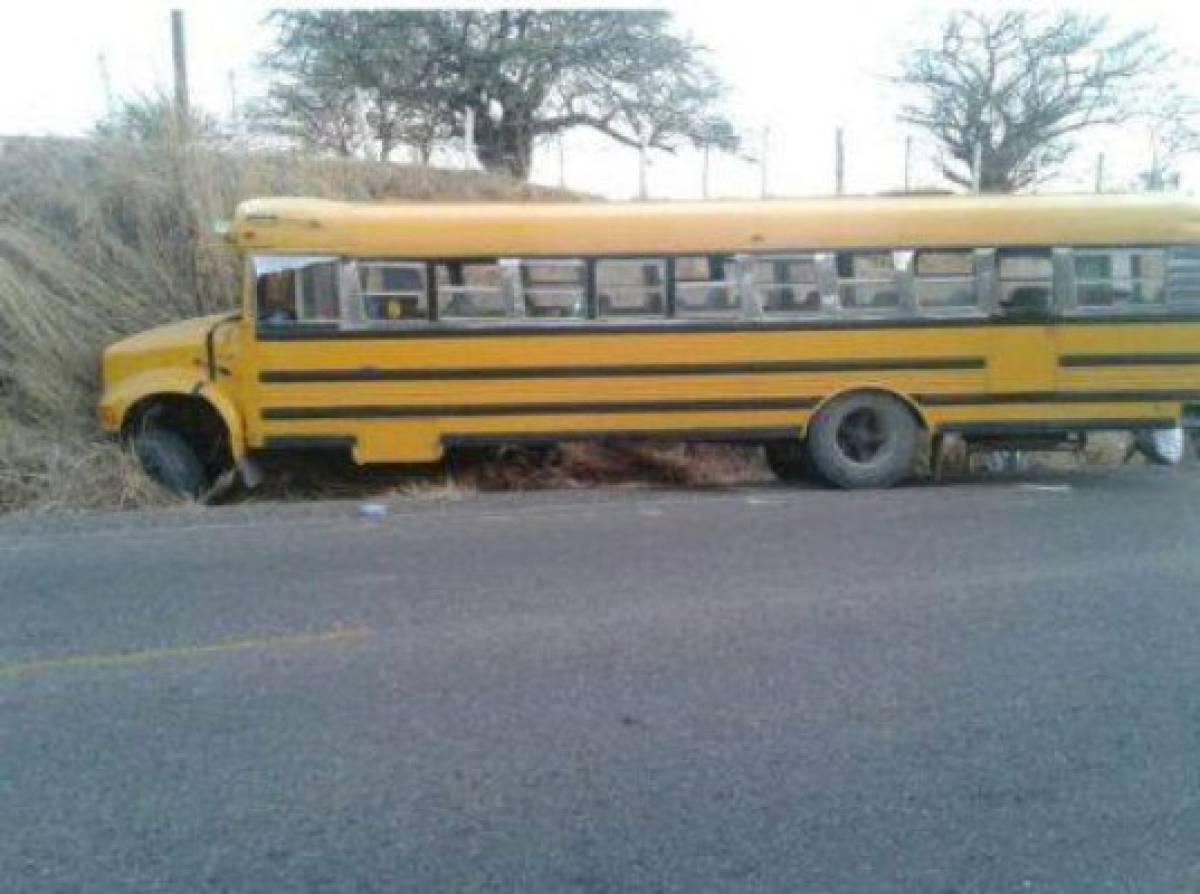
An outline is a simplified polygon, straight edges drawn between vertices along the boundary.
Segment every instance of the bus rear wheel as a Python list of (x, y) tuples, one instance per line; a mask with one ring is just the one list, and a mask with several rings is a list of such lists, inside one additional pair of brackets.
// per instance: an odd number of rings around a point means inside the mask
[(807, 443), (813, 465), (822, 478), (835, 486), (848, 489), (889, 487), (911, 473), (918, 448), (919, 425), (909, 407), (896, 397), (881, 392), (856, 392), (837, 397), (821, 408), (809, 425)]

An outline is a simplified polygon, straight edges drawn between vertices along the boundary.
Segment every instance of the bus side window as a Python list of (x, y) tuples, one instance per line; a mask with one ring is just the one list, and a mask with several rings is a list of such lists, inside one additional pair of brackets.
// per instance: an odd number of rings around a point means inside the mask
[(1132, 306), (1161, 305), (1165, 299), (1166, 256), (1163, 250), (1076, 248), (1073, 253), (1073, 263), (1076, 306), (1081, 309), (1109, 308), (1118, 310)]
[(254, 258), (256, 309), (258, 321), (266, 323), (315, 322), (337, 322), (340, 316), (339, 285), (341, 263), (334, 258), (283, 256), (263, 256)]
[(1178, 245), (1169, 248), (1167, 258), (1167, 299), (1170, 304), (1190, 311), (1200, 307), (1200, 245)]
[(359, 261), (357, 265), (358, 281), (365, 320), (372, 322), (403, 322), (428, 319), (428, 309), (425, 265), (422, 263)]
[(436, 286), (438, 302), (438, 318), (443, 319), (489, 319), (504, 318), (510, 315), (500, 267), (495, 261), (446, 261), (435, 265)]
[(596, 287), (599, 317), (603, 319), (634, 317), (664, 317), (666, 310), (666, 262), (661, 259), (603, 259), (596, 262)]
[(997, 280), (998, 302), (1001, 312), (1008, 315), (1040, 314), (1048, 312), (1052, 306), (1053, 282), (1053, 255), (1050, 249), (1000, 249), (997, 253)]
[(839, 303), (843, 310), (899, 310), (901, 306), (901, 294), (893, 252), (866, 251), (862, 252), (838, 252), (836, 258)]
[(525, 316), (540, 319), (584, 318), (587, 314), (586, 301), (586, 264), (579, 260), (520, 261), (519, 270), (519, 280)]
[(766, 314), (789, 313), (816, 313), (821, 311), (821, 292), (815, 258), (807, 254), (794, 255), (764, 256), (755, 258), (751, 278), (752, 285), (759, 305)]
[(973, 250), (933, 250), (917, 252), (915, 270), (915, 288), (918, 308), (924, 312), (954, 312), (978, 308), (978, 293), (975, 276), (975, 259)]
[(687, 318), (726, 317), (738, 315), (741, 310), (733, 257), (727, 255), (711, 255), (707, 256), (683, 257), (675, 259), (676, 316)]

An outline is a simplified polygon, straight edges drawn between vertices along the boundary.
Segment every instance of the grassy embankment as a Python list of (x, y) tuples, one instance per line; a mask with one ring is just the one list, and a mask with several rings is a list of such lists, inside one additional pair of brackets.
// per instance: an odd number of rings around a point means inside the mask
[[(0, 141), (0, 512), (24, 508), (126, 507), (159, 503), (169, 499), (149, 483), (124, 451), (101, 438), (94, 421), (99, 355), (106, 343), (157, 324), (231, 306), (236, 290), (236, 260), (211, 227), (244, 198), (257, 195), (308, 195), (347, 199), (478, 200), (562, 198), (562, 194), (485, 174), (285, 154), (267, 154), (90, 139), (7, 138)], [(460, 485), (502, 488), (625, 480), (720, 483), (763, 474), (739, 451), (680, 447), (609, 449), (577, 445), (567, 448), (551, 463), (514, 462), (474, 465), (458, 473)], [(296, 476), (294, 470), (268, 479), (267, 493), (313, 492), (313, 476)], [(392, 487), (386, 476), (371, 475), (369, 487)]]

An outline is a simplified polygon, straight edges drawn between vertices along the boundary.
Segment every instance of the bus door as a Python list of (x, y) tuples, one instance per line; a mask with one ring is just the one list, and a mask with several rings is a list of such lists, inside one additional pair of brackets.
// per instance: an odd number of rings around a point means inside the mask
[(988, 368), (990, 392), (1046, 393), (1054, 391), (1058, 383), (1057, 332), (1053, 322), (1059, 306), (1055, 283), (1064, 281), (1062, 267), (1070, 258), (1050, 248), (1004, 248), (991, 252), (981, 252), (979, 273), (985, 276), (990, 267), (991, 293), (994, 297)]

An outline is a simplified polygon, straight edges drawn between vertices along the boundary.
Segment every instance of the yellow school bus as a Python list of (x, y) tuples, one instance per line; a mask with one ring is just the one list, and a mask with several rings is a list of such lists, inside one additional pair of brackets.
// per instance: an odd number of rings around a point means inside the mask
[(910, 472), (921, 437), (1065, 439), (1096, 429), (1130, 430), (1196, 423), (1200, 415), (1200, 202), (1161, 196), (925, 196), (712, 203), (362, 204), (286, 198), (251, 200), (238, 207), (227, 237), (245, 260), (240, 312), (174, 324), (119, 341), (105, 352), (99, 418), (106, 430), (128, 437), (152, 474), (179, 489), (197, 493), (225, 469), (251, 470), (260, 450), (347, 449), (359, 463), (432, 462), (454, 445), (595, 438), (737, 439), (763, 442), (773, 468), (785, 479), (811, 473), (841, 487), (887, 486)]

